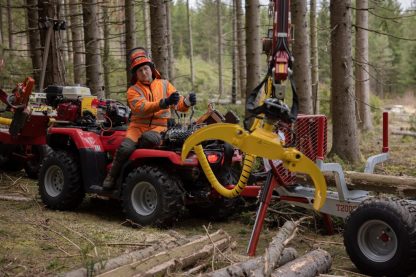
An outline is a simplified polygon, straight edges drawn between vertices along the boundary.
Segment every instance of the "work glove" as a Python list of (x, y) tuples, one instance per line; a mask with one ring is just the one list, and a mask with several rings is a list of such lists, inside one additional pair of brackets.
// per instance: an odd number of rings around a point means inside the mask
[(179, 101), (180, 97), (178, 92), (173, 92), (169, 97), (161, 99), (159, 103), (159, 105), (162, 109), (166, 109), (167, 108), (171, 105), (176, 105)]
[(195, 106), (197, 101), (196, 96), (197, 95), (193, 92), (192, 92), (188, 94), (184, 101), (185, 103), (188, 107), (193, 106)]

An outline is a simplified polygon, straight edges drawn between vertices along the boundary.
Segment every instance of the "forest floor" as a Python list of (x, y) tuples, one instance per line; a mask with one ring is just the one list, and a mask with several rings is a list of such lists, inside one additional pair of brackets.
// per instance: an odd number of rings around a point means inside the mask
[[(234, 216), (225, 222), (209, 222), (205, 220), (186, 217), (169, 230), (164, 230), (147, 227), (141, 228), (133, 228), (124, 221), (121, 206), (118, 202), (87, 198), (79, 208), (72, 212), (52, 211), (44, 208), (37, 193), (37, 182), (24, 177), (24, 171), (13, 174), (1, 172), (0, 177), (0, 195), (17, 195), (29, 197), (31, 201), (10, 201), (0, 200), (0, 276), (50, 276), (60, 274), (79, 267), (86, 267), (93, 263), (103, 261), (121, 254), (137, 250), (150, 245), (157, 244), (169, 237), (199, 235), (204, 235), (207, 227), (211, 232), (223, 228), (237, 244), (232, 254), (228, 254), (230, 259), (237, 259), (238, 255), (245, 255), (246, 249), (256, 211), (250, 210)], [(343, 220), (336, 220), (337, 233), (331, 236), (323, 235), (324, 231), (316, 215), (313, 220), (302, 225), (297, 235), (290, 244), (301, 254), (305, 253), (318, 246), (328, 251), (334, 260), (330, 274), (345, 276), (361, 276), (345, 253), (342, 236)], [(416, 138), (391, 135), (390, 140), (391, 159), (377, 168), (377, 173), (396, 175), (406, 175), (416, 177)], [(269, 212), (269, 218), (261, 236), (257, 252), (261, 253), (285, 219), (299, 213), (299, 210), (286, 210), (282, 213)], [(364, 157), (378, 153), (381, 149), (380, 127), (362, 138), (361, 150)], [(407, 128), (409, 123), (403, 115), (394, 115), (392, 126)], [(214, 268), (222, 265), (213, 262)]]

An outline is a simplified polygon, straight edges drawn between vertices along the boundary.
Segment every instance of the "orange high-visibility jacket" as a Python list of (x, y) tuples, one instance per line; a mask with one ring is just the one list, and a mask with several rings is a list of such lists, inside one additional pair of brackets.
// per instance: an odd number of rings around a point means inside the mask
[[(176, 108), (172, 106), (166, 109), (161, 109), (159, 105), (160, 100), (169, 96), (177, 90), (169, 81), (161, 79), (154, 79), (149, 86), (145, 85), (138, 81), (132, 86), (130, 86), (127, 92), (127, 100), (131, 110), (131, 120), (129, 124), (126, 136), (136, 142), (143, 132), (151, 130), (159, 132), (166, 130), (168, 120), (171, 116), (170, 108)], [(182, 95), (176, 107), (177, 111), (186, 112), (188, 109), (184, 102), (184, 98)]]

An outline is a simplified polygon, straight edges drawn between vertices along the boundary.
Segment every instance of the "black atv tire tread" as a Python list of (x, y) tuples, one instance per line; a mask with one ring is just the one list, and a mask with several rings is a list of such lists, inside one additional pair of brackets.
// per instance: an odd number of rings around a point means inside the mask
[(24, 165), (24, 169), (26, 173), (27, 176), (31, 179), (37, 180), (39, 177), (39, 172), (44, 159), (52, 154), (53, 150), (47, 145), (34, 145), (31, 147), (38, 147), (40, 151), (36, 154), (41, 154), (40, 160), (35, 159), (34, 161), (27, 161)]
[[(144, 165), (135, 169), (129, 173), (123, 185), (122, 192), (122, 201), (123, 211), (128, 219), (140, 225), (152, 225), (165, 228), (171, 226), (183, 216), (185, 210), (184, 201), (185, 195), (180, 182), (175, 176), (170, 175), (165, 171), (155, 166)], [(151, 180), (157, 180), (159, 183), (161, 188), (162, 198), (161, 204), (153, 214), (148, 216), (148, 218), (144, 218), (136, 213), (130, 205), (131, 188), (129, 188), (130, 183), (137, 184), (137, 179), (142, 175), (144, 175)]]
[[(383, 197), (373, 197), (364, 201), (347, 217), (344, 232), (344, 244), (349, 257), (359, 270), (366, 274), (380, 276), (380, 275), (393, 276), (406, 276), (416, 270), (416, 207), (407, 201), (403, 199), (395, 197)], [(357, 244), (355, 235), (356, 235), (359, 227), (356, 227), (357, 222), (356, 215), (360, 218), (360, 214), (368, 215), (369, 209), (373, 209), (375, 208), (381, 210), (385, 213), (389, 213), (393, 216), (397, 217), (400, 222), (401, 220), (401, 227), (405, 230), (409, 237), (405, 247), (409, 247), (409, 252), (407, 256), (403, 257), (403, 254), (399, 254), (401, 257), (394, 268), (391, 268), (388, 273), (385, 268), (373, 263), (373, 268), (367, 264), (368, 260), (364, 261), (361, 260), (361, 253)], [(400, 247), (400, 242), (398, 242), (398, 247)], [(360, 252), (358, 255), (355, 251)], [(385, 263), (390, 263), (390, 260)]]
[[(81, 172), (79, 168), (79, 164), (71, 154), (65, 151), (52, 151), (51, 155), (44, 159), (39, 175), (39, 193), (44, 204), (49, 208), (59, 210), (71, 210), (77, 208), (83, 200), (85, 195), (82, 184), (81, 177)], [(44, 184), (44, 176), (47, 169), (51, 164), (60, 165), (64, 174), (65, 184), (61, 194), (55, 197), (51, 197), (46, 191)]]

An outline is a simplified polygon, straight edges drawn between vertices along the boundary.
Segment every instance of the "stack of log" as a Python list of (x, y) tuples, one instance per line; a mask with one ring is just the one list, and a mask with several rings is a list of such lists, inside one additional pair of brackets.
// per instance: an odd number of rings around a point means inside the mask
[(84, 268), (69, 272), (64, 276), (104, 276), (108, 277), (117, 276), (163, 276), (175, 273), (186, 276), (197, 275), (211, 277), (242, 276), (317, 276), (330, 270), (332, 259), (326, 250), (316, 249), (298, 258), (297, 251), (293, 248), (285, 247), (295, 235), (299, 222), (287, 221), (280, 229), (267, 248), (263, 256), (253, 257), (246, 257), (245, 261), (231, 264), (218, 270), (202, 273), (213, 263), (216, 256), (222, 256), (226, 259), (232, 245), (230, 236), (222, 230), (190, 240), (179, 240), (174, 247), (168, 244), (151, 247), (123, 257), (119, 257), (94, 266), (93, 272), (89, 272)]

